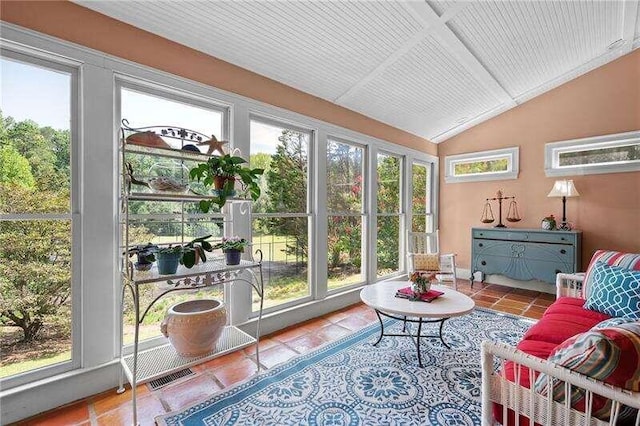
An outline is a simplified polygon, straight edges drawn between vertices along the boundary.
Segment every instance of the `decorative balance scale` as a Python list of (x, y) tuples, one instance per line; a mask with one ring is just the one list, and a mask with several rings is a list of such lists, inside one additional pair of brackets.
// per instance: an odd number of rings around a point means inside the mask
[(481, 220), (482, 223), (493, 223), (495, 220), (490, 201), (498, 201), (499, 205), (499, 223), (494, 227), (499, 228), (504, 228), (507, 226), (502, 223), (502, 201), (508, 199), (512, 200), (509, 205), (506, 220), (510, 222), (517, 222), (521, 220), (518, 210), (517, 202), (515, 200), (516, 196), (505, 197), (500, 189), (498, 190), (495, 198), (487, 198), (483, 210)]

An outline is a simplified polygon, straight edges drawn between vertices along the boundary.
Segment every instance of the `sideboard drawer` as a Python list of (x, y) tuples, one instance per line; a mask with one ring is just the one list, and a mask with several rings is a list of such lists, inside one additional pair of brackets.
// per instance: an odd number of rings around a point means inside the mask
[(472, 281), (474, 272), (482, 272), (482, 282), (485, 274), (498, 274), (519, 280), (530, 280), (535, 279), (550, 283), (555, 283), (555, 277), (558, 272), (572, 273), (580, 271), (581, 241), (581, 231), (550, 231), (534, 229), (515, 229), (501, 228), (497, 229), (473, 228), (472, 234), (471, 277)]
[(520, 241), (543, 242), (561, 244), (567, 244), (574, 245), (578, 234), (576, 232), (554, 231), (524, 230), (526, 231), (510, 230), (480, 229), (474, 227), (472, 234), (472, 239), (492, 239), (497, 240)]
[(493, 256), (544, 260), (545, 261), (555, 260), (572, 263), (575, 256), (575, 251), (573, 246), (556, 244), (541, 244), (533, 242), (522, 242), (494, 240), (473, 240), (474, 252), (478, 255), (484, 255), (489, 254)]

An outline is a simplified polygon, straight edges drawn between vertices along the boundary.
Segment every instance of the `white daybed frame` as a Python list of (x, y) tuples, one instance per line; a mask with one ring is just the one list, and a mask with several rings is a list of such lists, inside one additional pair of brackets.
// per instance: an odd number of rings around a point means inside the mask
[[(482, 424), (486, 426), (496, 424), (493, 415), (493, 403), (502, 404), (502, 418), (507, 422), (507, 409), (512, 409), (516, 413), (514, 425), (520, 425), (520, 416), (528, 417), (531, 426), (535, 423), (552, 426), (559, 425), (615, 425), (622, 404), (640, 409), (640, 392), (631, 392), (605, 384), (551, 362), (529, 355), (507, 344), (484, 341), (481, 348), (482, 366)], [(581, 412), (571, 408), (569, 403), (552, 401), (551, 394), (544, 396), (519, 385), (521, 374), (521, 367), (528, 367), (529, 381), (533, 384), (538, 372), (547, 374), (550, 390), (552, 380), (562, 380), (565, 384), (566, 401), (570, 401), (572, 392), (577, 388), (585, 389), (587, 405), (586, 412)], [(558, 274), (556, 284), (558, 297), (565, 296), (584, 298), (582, 291), (583, 274)], [(591, 416), (593, 394), (601, 395), (612, 400), (610, 421), (601, 421)], [(508, 380), (495, 370), (506, 361), (514, 361), (515, 383)], [(635, 418), (634, 426), (640, 426), (640, 410)]]

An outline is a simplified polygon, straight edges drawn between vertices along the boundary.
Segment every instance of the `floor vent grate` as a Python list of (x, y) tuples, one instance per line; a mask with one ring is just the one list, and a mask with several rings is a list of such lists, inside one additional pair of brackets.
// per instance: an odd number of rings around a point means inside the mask
[(157, 390), (174, 382), (179, 379), (195, 375), (195, 373), (191, 369), (187, 368), (170, 374), (151, 381), (147, 384), (152, 391)]

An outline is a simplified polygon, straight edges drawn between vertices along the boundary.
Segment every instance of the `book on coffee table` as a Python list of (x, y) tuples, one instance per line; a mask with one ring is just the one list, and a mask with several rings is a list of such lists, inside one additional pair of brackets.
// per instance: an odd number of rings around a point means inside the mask
[(417, 300), (426, 302), (430, 302), (444, 294), (445, 293), (435, 290), (429, 290), (428, 292), (419, 294), (415, 293), (410, 287), (400, 288), (396, 293), (396, 297), (404, 298), (412, 300)]

